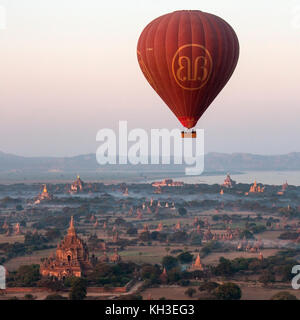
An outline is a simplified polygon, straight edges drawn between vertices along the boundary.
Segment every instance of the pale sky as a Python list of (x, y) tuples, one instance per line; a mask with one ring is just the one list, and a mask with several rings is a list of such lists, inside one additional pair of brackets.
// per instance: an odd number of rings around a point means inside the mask
[(246, 152), (262, 154), (280, 154), (300, 150), (299, 136), (300, 132), (300, 0), (254, 0), (250, 1), (232, 0), (184, 0), (118, 0), (110, 1), (88, 0), (0, 0), (0, 6), (6, 8), (7, 29), (0, 31), (0, 151), (29, 156), (67, 156), (95, 152), (98, 146), (95, 139), (97, 131), (106, 127), (116, 129), (119, 120), (128, 120), (128, 128), (181, 128), (177, 119), (148, 84), (140, 71), (136, 57), (137, 40), (144, 27), (155, 18), (166, 13), (182, 9), (197, 9), (215, 14), (225, 19), (236, 31), (241, 46), (239, 63), (231, 80), (197, 124), (197, 128), (205, 129), (205, 152)]

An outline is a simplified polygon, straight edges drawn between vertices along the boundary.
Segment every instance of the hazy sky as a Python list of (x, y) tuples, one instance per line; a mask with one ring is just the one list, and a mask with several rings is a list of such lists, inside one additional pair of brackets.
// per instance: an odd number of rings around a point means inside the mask
[(98, 145), (95, 140), (97, 131), (103, 127), (116, 128), (119, 120), (129, 120), (129, 128), (180, 128), (179, 122), (148, 84), (140, 71), (136, 57), (136, 46), (138, 38), (144, 27), (155, 18), (163, 14), (180, 9), (197, 9), (219, 15), (230, 23), (238, 35), (241, 48), (239, 63), (232, 79), (198, 123), (198, 128), (205, 128), (205, 151), (232, 152), (247, 152), (264, 154), (285, 153), (300, 150), (300, 18), (300, 0), (254, 0), (250, 1), (232, 0), (126, 0), (103, 1), (97, 0), (0, 0), (0, 4), (6, 8), (7, 29), (0, 31), (0, 150), (21, 155), (60, 155), (67, 156), (96, 151)]

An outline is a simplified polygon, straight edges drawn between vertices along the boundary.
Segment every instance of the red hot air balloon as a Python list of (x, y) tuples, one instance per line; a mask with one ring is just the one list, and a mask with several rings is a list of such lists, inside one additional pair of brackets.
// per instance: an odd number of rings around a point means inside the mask
[(239, 45), (237, 36), (231, 26), (221, 18), (211, 14), (195, 10), (189, 11), (184, 10), (171, 13), (159, 17), (146, 26), (139, 38), (137, 49), (138, 62), (145, 77), (153, 88), (172, 111), (184, 127), (188, 129), (193, 128), (206, 110), (227, 83), (233, 73), (238, 61), (239, 53)]

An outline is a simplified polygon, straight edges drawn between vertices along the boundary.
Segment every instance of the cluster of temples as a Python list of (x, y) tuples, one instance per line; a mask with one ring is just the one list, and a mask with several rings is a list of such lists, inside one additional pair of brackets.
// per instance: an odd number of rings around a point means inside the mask
[(253, 185), (251, 185), (249, 192), (250, 193), (263, 193), (265, 189), (266, 188), (262, 186), (262, 187), (255, 181)]
[(238, 242), (237, 249), (239, 251), (244, 251), (252, 253), (254, 253), (259, 252), (262, 248), (263, 250), (264, 245), (262, 240), (252, 241), (246, 240), (245, 236), (242, 241)]
[(2, 226), (2, 228), (4, 231), (6, 236), (17, 235), (21, 235), (22, 233), (20, 223), (16, 223), (13, 227), (5, 220)]
[[(191, 272), (194, 271), (204, 271), (204, 267), (201, 262), (200, 256), (199, 252), (194, 262), (189, 266), (188, 266), (187, 270)], [(164, 267), (162, 272), (160, 276), (160, 279), (163, 284), (167, 283), (168, 281), (168, 274), (166, 268)]]
[(163, 187), (167, 186), (170, 187), (174, 187), (183, 186), (184, 184), (183, 182), (179, 181), (175, 181), (171, 179), (163, 179), (165, 180), (153, 182), (152, 185), (154, 187)]

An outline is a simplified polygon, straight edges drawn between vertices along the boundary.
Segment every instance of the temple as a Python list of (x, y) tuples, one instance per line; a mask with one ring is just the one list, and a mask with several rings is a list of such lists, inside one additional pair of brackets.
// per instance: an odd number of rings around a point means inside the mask
[(55, 278), (59, 279), (63, 279), (70, 276), (80, 277), (85, 274), (92, 269), (91, 262), (90, 264), (88, 249), (86, 245), (77, 235), (75, 230), (73, 217), (71, 217), (70, 225), (67, 234), (63, 240), (58, 244), (56, 251), (56, 255), (53, 254), (52, 256), (43, 261), (40, 267), (40, 272), (42, 276), (46, 276)]
[(15, 235), (19, 235), (22, 234), (20, 225), (21, 224), (17, 223), (14, 228)]
[(114, 254), (110, 257), (110, 261), (111, 263), (115, 263), (115, 264), (120, 262), (121, 261), (121, 257), (118, 253), (117, 249), (115, 247)]
[(156, 231), (159, 232), (163, 231), (163, 224), (161, 223), (159, 223), (157, 227)]
[(198, 254), (196, 259), (195, 261), (190, 268), (190, 270), (194, 271), (197, 270), (203, 271), (204, 270), (202, 265), (201, 262), (200, 255)]
[(180, 221), (178, 221), (175, 227), (175, 231), (180, 231), (181, 229), (181, 225)]
[(168, 282), (168, 275), (165, 267), (164, 266), (163, 271), (160, 276), (160, 278), (161, 282), (165, 284), (166, 283)]
[(160, 186), (156, 186), (158, 187), (155, 187), (154, 193), (157, 194), (161, 194), (162, 192), (162, 190)]
[(166, 186), (171, 187), (183, 186), (184, 184), (183, 182), (179, 181), (174, 181), (171, 179), (163, 179), (165, 180), (153, 182), (152, 185), (154, 187), (162, 187)]
[(126, 188), (123, 193), (123, 196), (128, 196), (129, 194), (128, 188)]
[(223, 184), (222, 185), (222, 186), (227, 188), (231, 188), (237, 183), (233, 180), (232, 180), (228, 172), (226, 179), (225, 177), (225, 179)]
[(282, 195), (287, 191), (289, 186), (287, 180), (286, 183), (283, 184), (281, 190), (277, 193), (278, 195)]
[(53, 198), (52, 194), (48, 192), (47, 187), (48, 186), (44, 185), (42, 193), (40, 193), (36, 199), (35, 204), (39, 204), (41, 201), (52, 200)]
[(84, 188), (85, 184), (80, 178), (79, 174), (77, 177), (77, 178), (72, 184), (69, 191), (71, 193), (75, 193), (82, 192)]
[(250, 188), (249, 193), (263, 193), (265, 188), (266, 187), (260, 187), (260, 185), (258, 185), (256, 181), (255, 181), (253, 185)]

